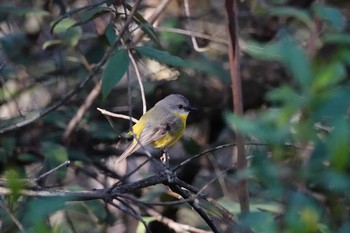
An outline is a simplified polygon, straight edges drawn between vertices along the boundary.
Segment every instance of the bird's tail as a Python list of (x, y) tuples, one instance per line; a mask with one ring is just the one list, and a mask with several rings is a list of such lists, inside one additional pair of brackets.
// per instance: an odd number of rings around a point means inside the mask
[(122, 161), (127, 157), (130, 155), (140, 147), (139, 143), (135, 140), (133, 140), (133, 141), (125, 150), (119, 157), (115, 163), (116, 163), (116, 165), (120, 163)]

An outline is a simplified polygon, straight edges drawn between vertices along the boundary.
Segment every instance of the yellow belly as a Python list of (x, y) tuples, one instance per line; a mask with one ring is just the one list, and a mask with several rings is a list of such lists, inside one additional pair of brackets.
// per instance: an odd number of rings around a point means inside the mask
[(177, 114), (179, 118), (180, 120), (181, 118), (180, 125), (175, 129), (171, 130), (165, 135), (161, 138), (157, 140), (152, 143), (152, 146), (156, 148), (161, 148), (170, 147), (174, 145), (182, 136), (186, 127), (186, 121), (188, 114)]

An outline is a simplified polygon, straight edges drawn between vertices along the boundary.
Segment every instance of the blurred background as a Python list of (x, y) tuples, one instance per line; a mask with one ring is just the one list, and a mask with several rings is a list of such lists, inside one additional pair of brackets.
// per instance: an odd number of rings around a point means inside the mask
[[(111, 187), (114, 183), (133, 170), (138, 170), (122, 182), (133, 182), (154, 174), (160, 168), (152, 161), (141, 168), (136, 168), (147, 158), (141, 150), (116, 167), (114, 162), (129, 142), (122, 136), (132, 128), (129, 119), (105, 117), (97, 108), (138, 118), (143, 114), (142, 105), (146, 104), (148, 109), (161, 99), (172, 93), (182, 94), (199, 110), (189, 115), (187, 128), (183, 137), (169, 152), (171, 156), (170, 165), (174, 166), (204, 150), (235, 142), (234, 129), (242, 132), (246, 138), (246, 155), (250, 164), (244, 171), (236, 172), (234, 146), (228, 146), (206, 154), (180, 168), (178, 174), (181, 179), (203, 191), (239, 218), (241, 223), (256, 232), (350, 232), (349, 211), (350, 172), (349, 142), (350, 138), (348, 108), (350, 103), (349, 78), (350, 53), (349, 14), (350, 4), (346, 1), (330, 1), (247, 0), (238, 2), (239, 15), (240, 71), (243, 93), (244, 118), (232, 113), (233, 102), (228, 54), (227, 19), (224, 0), (143, 0), (114, 51), (129, 50), (137, 65), (137, 72), (128, 56), (118, 60), (110, 51), (127, 21), (127, 16), (136, 1), (97, 1), (32, 0), (28, 1), (1, 1), (0, 9), (0, 186), (9, 188), (11, 195), (0, 192), (0, 232), (146, 232), (139, 221), (100, 200), (71, 202), (22, 196), (17, 193), (26, 187), (16, 180), (37, 177), (67, 160), (72, 161), (69, 167), (60, 169), (38, 183), (42, 189), (89, 190)], [(187, 204), (160, 206), (150, 204), (147, 208), (131, 203), (149, 225), (152, 232), (209, 232), (209, 227)], [(149, 202), (177, 200), (177, 196), (161, 184), (132, 193), (145, 203)], [(250, 213), (241, 216), (237, 197), (237, 184), (242, 179), (249, 179)], [(213, 217), (223, 232), (235, 232), (221, 211), (210, 203), (202, 202), (205, 208)], [(158, 218), (167, 217), (182, 226), (190, 226), (194, 229), (180, 230)], [(145, 94), (146, 103), (142, 101), (141, 92)], [(159, 151), (149, 148), (156, 156)]]

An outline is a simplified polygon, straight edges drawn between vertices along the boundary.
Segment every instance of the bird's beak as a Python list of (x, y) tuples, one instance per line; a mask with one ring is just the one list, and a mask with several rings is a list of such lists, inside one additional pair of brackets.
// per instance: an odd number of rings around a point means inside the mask
[(188, 109), (190, 111), (197, 111), (198, 109), (191, 106), (189, 106)]

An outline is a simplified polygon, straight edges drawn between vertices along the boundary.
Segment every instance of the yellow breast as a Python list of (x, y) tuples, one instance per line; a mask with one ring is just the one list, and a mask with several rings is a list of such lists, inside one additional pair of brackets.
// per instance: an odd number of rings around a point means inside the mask
[(172, 146), (181, 138), (186, 127), (186, 121), (188, 114), (183, 114), (175, 113), (180, 120), (178, 126), (172, 129), (165, 135), (161, 138), (157, 140), (152, 143), (152, 146), (156, 148), (161, 148), (170, 147)]

